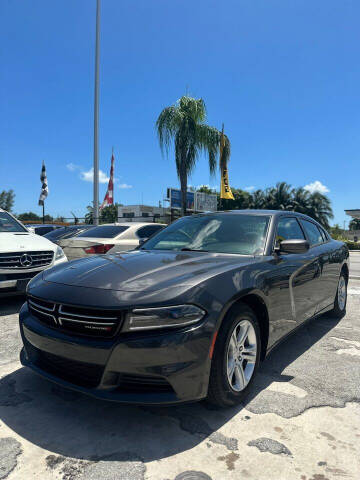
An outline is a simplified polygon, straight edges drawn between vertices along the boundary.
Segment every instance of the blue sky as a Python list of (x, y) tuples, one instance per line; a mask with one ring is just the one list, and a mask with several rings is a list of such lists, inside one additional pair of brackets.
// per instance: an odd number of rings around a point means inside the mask
[[(356, 1), (319, 0), (315, 2), (294, 0), (224, 0), (220, 2), (209, 0), (102, 0), (101, 39), (100, 168), (108, 175), (112, 145), (115, 150), (116, 201), (127, 204), (136, 203), (156, 204), (163, 198), (166, 186), (178, 186), (174, 160), (161, 157), (154, 128), (155, 121), (162, 108), (173, 103), (186, 91), (206, 101), (209, 124), (221, 128), (222, 121), (233, 145), (229, 170), (231, 186), (242, 188), (264, 188), (283, 180), (296, 186), (313, 184), (328, 189), (335, 213), (335, 221), (342, 223), (346, 218), (344, 208), (360, 208), (360, 98), (359, 94), (360, 76), (360, 3)], [(42, 159), (46, 162), (50, 191), (46, 207), (49, 214), (70, 216), (70, 210), (81, 216), (92, 199), (92, 183), (88, 181), (92, 160), (94, 40), (95, 32), (95, 0), (0, 0), (0, 19), (1, 58), (0, 67), (0, 189), (14, 188), (16, 195), (15, 211), (41, 211), (37, 204), (40, 191), (39, 177)], [(199, 163), (189, 183), (218, 185), (219, 177), (210, 178), (207, 162), (204, 157)], [(100, 202), (106, 190), (106, 183), (100, 185)]]

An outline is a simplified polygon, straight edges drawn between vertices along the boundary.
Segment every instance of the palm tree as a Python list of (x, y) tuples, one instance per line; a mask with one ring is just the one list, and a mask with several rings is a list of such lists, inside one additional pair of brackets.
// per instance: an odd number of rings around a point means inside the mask
[(309, 205), (306, 214), (310, 216), (323, 225), (324, 229), (329, 229), (329, 219), (334, 218), (333, 212), (331, 207), (331, 203), (328, 197), (324, 195), (319, 192), (315, 192), (309, 195)]
[[(198, 158), (201, 153), (207, 153), (209, 158), (209, 166), (211, 175), (215, 173), (220, 146), (221, 132), (215, 128), (210, 126), (205, 123), (206, 117), (206, 107), (203, 99), (197, 99), (187, 96), (182, 96), (175, 105), (170, 106), (163, 109), (158, 118), (156, 124), (159, 142), (162, 151), (168, 153), (172, 142), (174, 142), (175, 159), (177, 172), (181, 187), (181, 205), (182, 215), (186, 215), (186, 199), (188, 178), (194, 169)], [(225, 144), (220, 162), (220, 167), (228, 162), (230, 155), (230, 141), (225, 135)]]
[(265, 205), (266, 199), (264, 194), (264, 190), (259, 189), (252, 192), (251, 197), (250, 204), (250, 208), (257, 209), (263, 209), (267, 206)]
[(297, 187), (299, 188), (294, 188), (291, 193), (292, 195), (292, 203), (293, 207), (292, 210), (305, 214), (309, 211), (310, 193), (302, 187)]
[(265, 202), (268, 208), (276, 210), (292, 210), (292, 201), (291, 186), (285, 182), (278, 182), (275, 187), (270, 188), (265, 191), (266, 200)]

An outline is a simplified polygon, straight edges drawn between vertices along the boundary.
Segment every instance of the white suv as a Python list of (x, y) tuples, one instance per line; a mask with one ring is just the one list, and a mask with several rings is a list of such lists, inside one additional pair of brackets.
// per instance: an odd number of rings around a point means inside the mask
[(26, 229), (23, 224), (6, 211), (0, 209), (0, 297), (24, 293), (29, 280), (42, 270), (67, 261), (65, 254), (61, 248), (45, 238), (35, 234)]

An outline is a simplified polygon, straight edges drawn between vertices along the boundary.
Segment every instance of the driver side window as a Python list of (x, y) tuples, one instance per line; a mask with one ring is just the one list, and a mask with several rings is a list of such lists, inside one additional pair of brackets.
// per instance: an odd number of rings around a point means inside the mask
[(276, 246), (278, 247), (281, 241), (285, 240), (294, 239), (305, 239), (303, 232), (296, 218), (294, 217), (284, 217), (279, 220), (277, 229), (276, 240)]

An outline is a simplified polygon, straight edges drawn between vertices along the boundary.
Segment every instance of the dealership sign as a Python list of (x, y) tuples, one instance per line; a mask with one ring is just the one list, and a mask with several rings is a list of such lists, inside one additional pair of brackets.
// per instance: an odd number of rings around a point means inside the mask
[[(186, 199), (187, 201), (187, 210), (192, 211), (202, 212), (207, 211), (217, 211), (217, 194), (208, 194), (200, 192), (189, 192), (188, 190)], [(169, 188), (167, 190), (167, 197), (170, 202), (170, 208), (177, 209), (181, 209), (181, 190), (177, 189)]]

